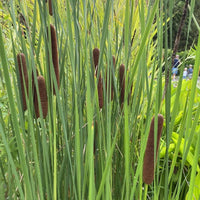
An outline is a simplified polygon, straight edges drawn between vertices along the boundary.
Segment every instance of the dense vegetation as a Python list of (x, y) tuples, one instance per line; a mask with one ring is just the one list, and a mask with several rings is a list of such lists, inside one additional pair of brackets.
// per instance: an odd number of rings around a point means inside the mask
[[(193, 17), (193, 19), (194, 20), (190, 21), (190, 14), (188, 11), (186, 21), (181, 34), (181, 39), (179, 47), (179, 51), (184, 51), (186, 47), (186, 41), (188, 41), (187, 50), (188, 49), (189, 49), (195, 45), (197, 44), (198, 38), (198, 31), (199, 27), (198, 26), (200, 23), (200, 13), (198, 12), (200, 8), (200, 2), (198, 1), (195, 2)], [(173, 31), (172, 38), (172, 43), (174, 43), (177, 32), (177, 27), (179, 26), (180, 20), (182, 15), (185, 2), (185, 0), (176, 0), (175, 3), (173, 11), (173, 18), (172, 33)], [(188, 33), (188, 26), (190, 22), (191, 24), (190, 23), (189, 35), (187, 35)], [(189, 7), (190, 9), (192, 8), (190, 7)], [(170, 40), (171, 39), (167, 40), (170, 41)], [(188, 40), (187, 39), (188, 36)], [(191, 4), (190, 5), (191, 7)]]
[[(0, 1), (0, 151), (0, 199), (150, 199), (200, 199), (200, 87), (198, 81), (198, 75), (200, 63), (200, 39), (196, 7), (200, 3), (194, 0), (188, 1), (191, 9), (187, 9), (187, 16), (182, 32), (187, 33), (181, 36), (178, 52), (185, 50), (181, 53), (180, 76), (177, 81), (171, 82), (172, 52), (181, 16), (174, 17), (180, 13), (177, 9), (183, 10), (185, 1), (145, 0), (132, 1), (126, 0), (82, 0), (47, 0), (27, 0), (11, 1)], [(183, 80), (183, 70), (187, 64), (193, 62), (193, 76), (191, 80)]]

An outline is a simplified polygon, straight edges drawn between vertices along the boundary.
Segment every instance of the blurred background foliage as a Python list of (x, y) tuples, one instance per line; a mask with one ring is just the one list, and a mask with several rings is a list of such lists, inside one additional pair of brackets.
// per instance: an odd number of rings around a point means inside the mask
[[(172, 34), (172, 43), (174, 44), (177, 32), (183, 12), (184, 4), (185, 4), (185, 0), (175, 0), (175, 5), (173, 11), (173, 15)], [(199, 31), (194, 21), (192, 20), (189, 34), (188, 43), (187, 49), (189, 49), (195, 45), (197, 45)], [(187, 38), (188, 27), (189, 19), (189, 9), (187, 13), (186, 21), (181, 34), (181, 38), (178, 51), (184, 51), (185, 49)], [(194, 13), (193, 13), (195, 17), (198, 24), (200, 25), (200, 11), (199, 13), (200, 7), (200, 1), (195, 1)], [(170, 41), (169, 37), (168, 40), (169, 41)], [(171, 34), (167, 35), (170, 36), (170, 35)], [(189, 2), (191, 2), (190, 0)]]

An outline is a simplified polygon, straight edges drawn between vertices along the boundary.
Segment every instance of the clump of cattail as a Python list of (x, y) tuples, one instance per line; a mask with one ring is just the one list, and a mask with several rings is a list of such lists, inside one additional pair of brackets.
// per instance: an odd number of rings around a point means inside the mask
[[(52, 1), (50, 0), (48, 0), (49, 12), (49, 13), (52, 17), (53, 14), (52, 7)], [(46, 1), (47, 3), (47, 0)]]
[[(106, 73), (106, 90), (109, 90), (110, 89), (109, 85), (110, 87), (110, 76), (108, 77), (107, 71)], [(111, 79), (111, 102), (113, 99), (114, 95), (114, 91), (113, 78), (112, 78)], [(113, 63), (112, 62), (114, 69), (115, 67), (115, 56), (112, 56), (112, 61)], [(112, 77), (112, 72), (110, 70), (111, 76)]]
[[(55, 73), (58, 87), (58, 89), (60, 85), (59, 76), (59, 65), (58, 52), (57, 43), (56, 32), (55, 27), (51, 24), (50, 23), (51, 39), (52, 55), (52, 59)], [(55, 95), (55, 88), (54, 86), (53, 92)]]
[(156, 158), (154, 156), (154, 122), (155, 117), (152, 118), (149, 134), (147, 144), (145, 152), (144, 160), (143, 165), (143, 179), (144, 183), (149, 184), (150, 184), (153, 182), (154, 176), (154, 169), (155, 165), (154, 160), (155, 158), (155, 162), (157, 160), (157, 156), (159, 145), (160, 140), (162, 131), (164, 118), (163, 117), (161, 114), (158, 114), (158, 125), (157, 138), (156, 155), (155, 154)]
[[(17, 56), (17, 60), (18, 64), (19, 72), (21, 87), (22, 94), (23, 108), (24, 112), (27, 108), (26, 100), (25, 91), (25, 87), (26, 87), (27, 95), (28, 93), (28, 76), (26, 62), (25, 55), (23, 53), (19, 53)], [(25, 81), (25, 86), (24, 88), (24, 83)], [(24, 82), (23, 81), (24, 79)]]
[(121, 64), (119, 70), (119, 79), (120, 93), (120, 100), (121, 108), (123, 108), (124, 99), (125, 91), (125, 68), (124, 64)]
[[(47, 92), (45, 82), (45, 80), (43, 76), (39, 76), (37, 77), (39, 93), (40, 97), (41, 106), (42, 108), (43, 118), (46, 118), (48, 111), (48, 105)], [(36, 118), (39, 118), (40, 117), (39, 106), (37, 93), (36, 88), (35, 86), (34, 93), (34, 106), (35, 110)]]
[[(98, 91), (99, 107), (102, 108), (103, 106), (103, 81), (101, 75), (100, 73), (98, 81), (98, 85), (97, 89), (98, 87)], [(98, 66), (99, 56), (100, 52), (98, 48), (94, 48), (93, 51), (93, 58), (95, 70), (95, 75), (97, 78)]]

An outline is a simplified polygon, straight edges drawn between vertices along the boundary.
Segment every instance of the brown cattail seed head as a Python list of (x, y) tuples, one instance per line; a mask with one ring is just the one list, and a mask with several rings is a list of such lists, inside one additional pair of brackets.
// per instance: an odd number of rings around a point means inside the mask
[[(99, 76), (98, 82), (98, 86), (97, 84), (98, 88), (98, 94), (99, 104), (99, 108), (102, 108), (103, 106), (103, 82), (101, 77), (101, 73)], [(95, 75), (97, 78), (98, 66), (99, 56), (100, 52), (98, 48), (94, 48), (93, 51), (93, 58), (95, 70)]]
[(99, 108), (102, 108), (103, 106), (103, 82), (100, 74), (98, 82), (98, 94), (99, 104)]
[(119, 78), (120, 92), (120, 97), (121, 109), (123, 106), (124, 101), (125, 87), (125, 76), (124, 78), (125, 74), (124, 76), (125, 72), (125, 68), (124, 64), (121, 64), (119, 70)]
[[(50, 23), (51, 37), (52, 53), (52, 59), (55, 72), (57, 83), (59, 89), (60, 84), (59, 77), (59, 65), (58, 52), (57, 43), (56, 32), (55, 27), (51, 24)], [(54, 95), (55, 93), (55, 87), (54, 89)]]
[(164, 118), (163, 117), (161, 114), (158, 114), (158, 124), (157, 139), (156, 154), (156, 158), (154, 158), (154, 122), (155, 117), (154, 116), (151, 122), (150, 130), (149, 134), (146, 148), (145, 153), (143, 165), (143, 179), (144, 183), (149, 184), (150, 184), (153, 182), (154, 176), (154, 166), (155, 166), (154, 162), (157, 158), (158, 149), (161, 136), (163, 125)]
[(95, 70), (95, 75), (97, 75), (98, 66), (99, 56), (100, 52), (98, 48), (94, 48), (93, 51), (93, 58)]
[[(43, 76), (39, 76), (37, 77), (39, 93), (40, 97), (41, 104), (43, 116), (43, 118), (46, 118), (48, 110), (48, 105), (47, 92), (45, 82), (45, 80)], [(40, 116), (38, 100), (37, 91), (36, 92), (36, 88), (35, 86), (34, 93), (34, 106), (35, 110), (36, 118), (39, 118)]]
[(50, 15), (53, 16), (52, 5), (52, 1), (50, 0), (48, 0), (49, 12)]
[(19, 72), (21, 87), (22, 95), (23, 106), (23, 110), (26, 110), (27, 108), (26, 100), (25, 91), (23, 79), (25, 82), (25, 84), (27, 93), (28, 95), (28, 76), (26, 62), (25, 55), (23, 53), (19, 53), (17, 56), (17, 60), (18, 64)]

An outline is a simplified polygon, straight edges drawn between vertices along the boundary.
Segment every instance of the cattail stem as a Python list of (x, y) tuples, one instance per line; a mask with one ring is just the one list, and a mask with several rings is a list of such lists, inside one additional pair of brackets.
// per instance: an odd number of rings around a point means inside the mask
[[(46, 87), (45, 80), (43, 76), (39, 76), (37, 77), (39, 93), (40, 97), (40, 101), (42, 109), (43, 118), (46, 118), (48, 111), (48, 105), (47, 92)], [(40, 117), (39, 106), (38, 98), (36, 88), (35, 86), (34, 93), (34, 106), (35, 110), (36, 118), (39, 118)]]
[[(51, 24), (50, 23), (51, 39), (52, 55), (52, 60), (53, 64), (56, 77), (58, 88), (58, 90), (60, 85), (59, 68), (59, 63), (58, 52), (57, 43), (56, 32), (55, 27)], [(55, 94), (55, 86), (53, 90), (54, 96)]]
[[(112, 78), (111, 92), (111, 102), (113, 100), (114, 96), (114, 82)], [(113, 66), (115, 70), (115, 56), (112, 56), (113, 60)]]
[[(108, 91), (110, 90), (110, 75), (111, 77), (111, 102), (113, 100), (114, 94), (114, 87), (112, 75), (112, 71), (110, 70), (109, 76), (106, 71), (106, 91)], [(112, 63), (115, 70), (115, 56), (112, 56)], [(108, 92), (108, 96), (110, 93)]]
[[(156, 154), (154, 157), (154, 124), (155, 118), (154, 116), (151, 122), (150, 130), (149, 134), (146, 148), (145, 153), (143, 165), (143, 179), (144, 183), (149, 184), (150, 184), (153, 182), (154, 178), (154, 169), (155, 165), (154, 161), (158, 160), (157, 159), (157, 156), (159, 145), (160, 140), (162, 131), (164, 118), (163, 117), (161, 114), (158, 114), (158, 121), (157, 138)], [(156, 155), (156, 159), (155, 157)]]
[(22, 96), (23, 110), (25, 111), (27, 108), (26, 99), (25, 90), (24, 83), (25, 81), (26, 90), (28, 95), (28, 77), (27, 68), (25, 56), (23, 53), (19, 53), (17, 56), (17, 59), (19, 71), (20, 80), (21, 86)]

